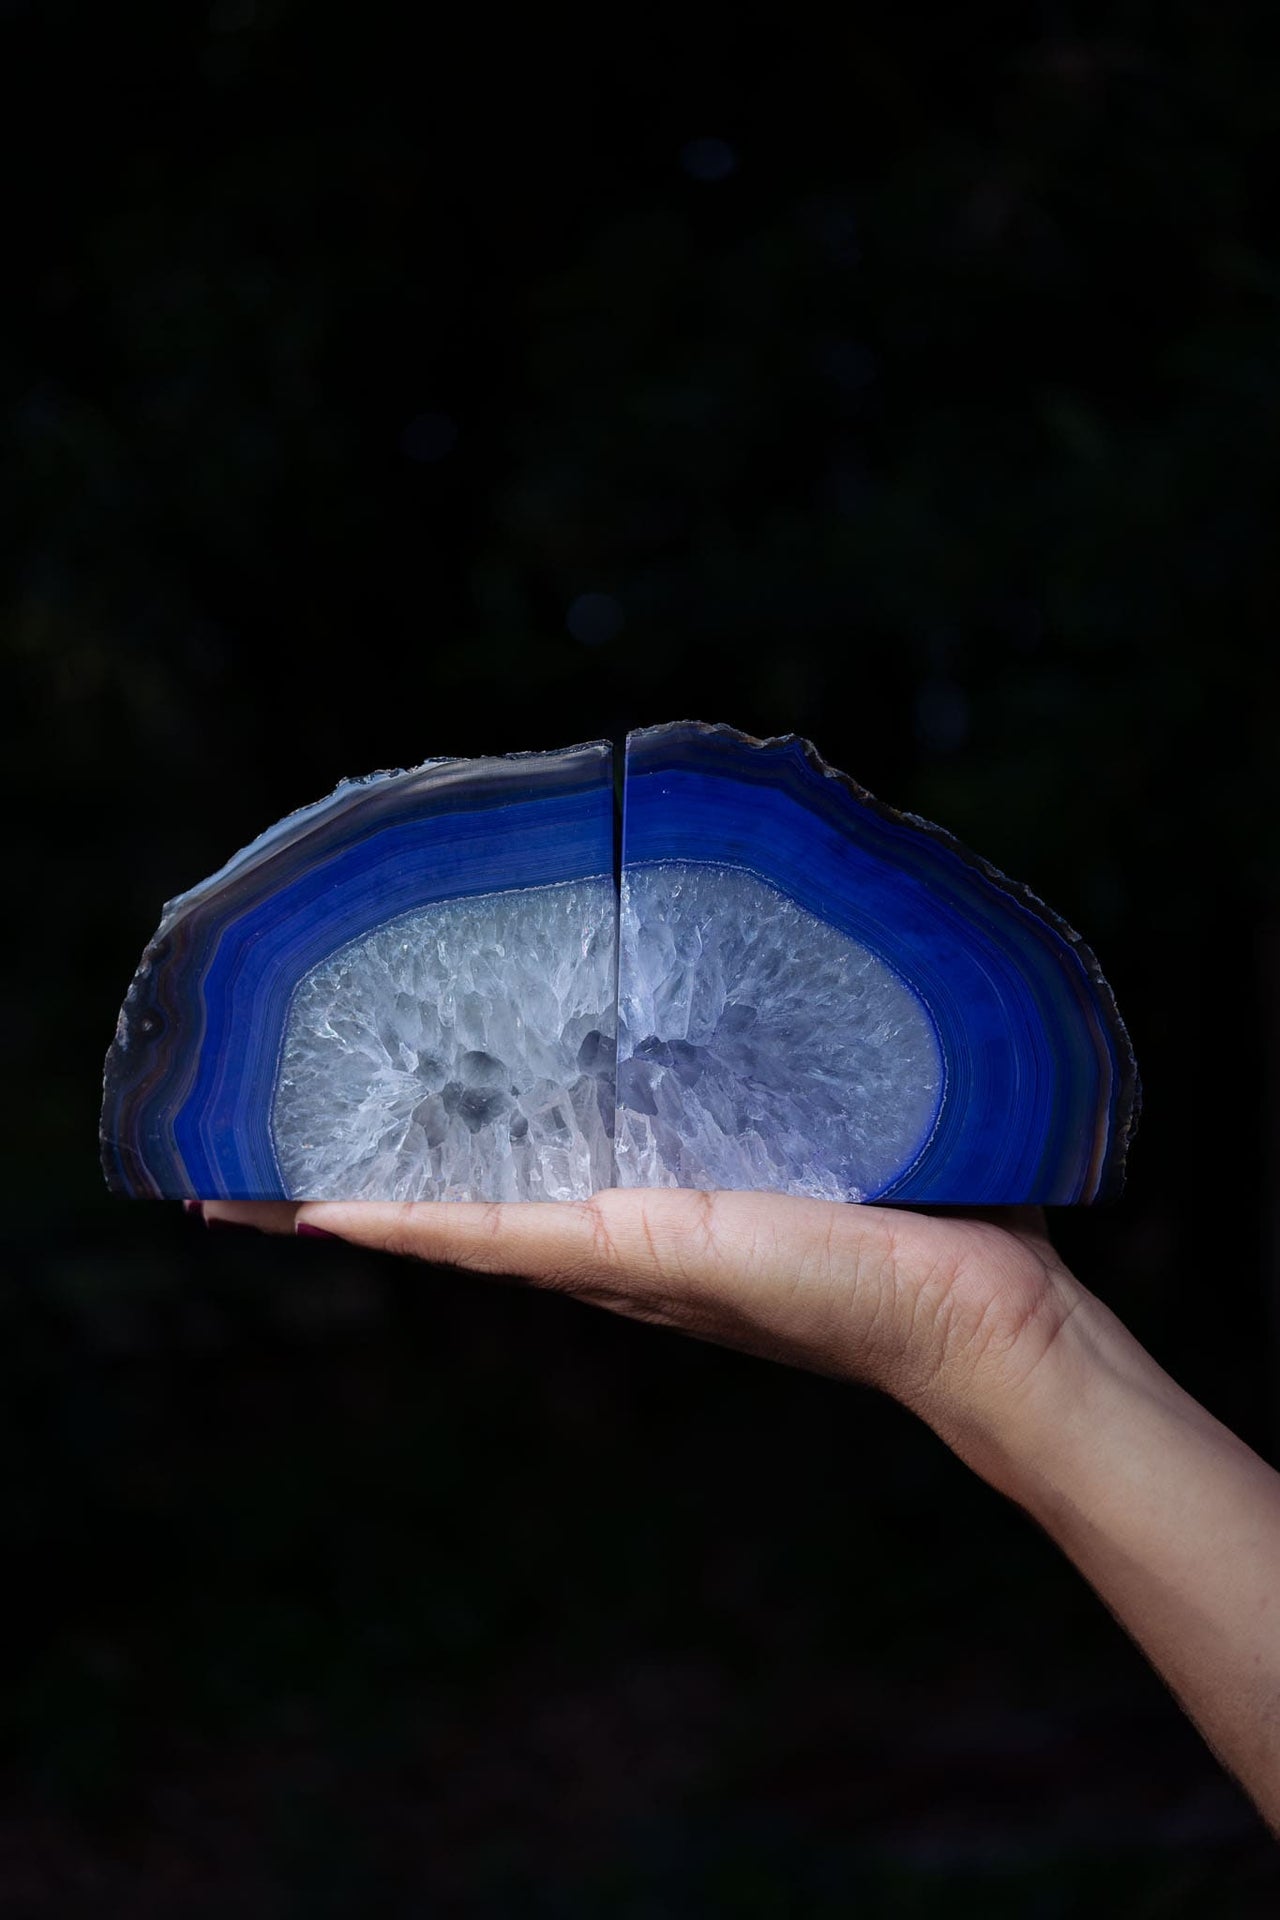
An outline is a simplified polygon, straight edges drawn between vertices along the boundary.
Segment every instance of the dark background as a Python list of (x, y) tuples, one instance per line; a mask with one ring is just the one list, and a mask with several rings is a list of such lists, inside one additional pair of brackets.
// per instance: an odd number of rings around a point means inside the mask
[(10, 1615), (0, 1646), (0, 1910), (7, 1916), (473, 1916), (1263, 1915), (1280, 1893), (1275, 1846), (1118, 1627), (1053, 1547), (891, 1402), (510, 1288), (323, 1248), (210, 1235), (167, 1208), (109, 1201), (95, 1161), (100, 1064), (129, 975), (166, 899), (341, 776), (438, 755), (553, 746), (682, 716), (803, 734), (883, 798), (934, 817), (1050, 899), (1100, 951), (1136, 1040), (1148, 1097), (1123, 1203), (1056, 1223), (1076, 1268), (1190, 1390), (1273, 1460), (1280, 1442), (1273, 1248), (1276, 903), (1271, 757), (1280, 270), (1262, 191), (1277, 162), (1275, 15), (1259, 5), (1020, 5), (728, 16), (457, 20), (387, 2), (3, 0), (6, 291), (0, 321), (8, 575), (2, 677), (12, 918), (4, 950), (3, 1534)]

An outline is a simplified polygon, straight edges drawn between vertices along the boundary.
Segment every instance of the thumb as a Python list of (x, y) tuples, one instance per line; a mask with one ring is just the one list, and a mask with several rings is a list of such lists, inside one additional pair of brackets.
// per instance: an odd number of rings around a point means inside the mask
[(330, 1234), (356, 1245), (493, 1275), (517, 1276), (617, 1312), (760, 1355), (825, 1372), (862, 1371), (850, 1365), (849, 1345), (861, 1346), (892, 1288), (894, 1216), (880, 1211), (775, 1194), (665, 1189), (610, 1189), (580, 1203), (306, 1203), (297, 1212), (297, 1232)]
[(310, 1202), (298, 1207), (294, 1228), (299, 1235), (335, 1237), (355, 1246), (482, 1273), (526, 1278), (540, 1285), (571, 1290), (580, 1283), (600, 1279), (620, 1265), (618, 1251), (600, 1197), (581, 1203), (475, 1202)]

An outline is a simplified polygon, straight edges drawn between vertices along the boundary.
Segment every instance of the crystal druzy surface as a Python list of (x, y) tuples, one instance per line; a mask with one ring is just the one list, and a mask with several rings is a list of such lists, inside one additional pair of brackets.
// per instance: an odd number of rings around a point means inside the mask
[(111, 1186), (131, 1194), (269, 1199), (323, 1196), (486, 1197), (521, 1193), (584, 1197), (610, 1177), (600, 1115), (612, 1118), (616, 919), (612, 747), (595, 742), (561, 752), (435, 763), (343, 784), (328, 798), (279, 822), (204, 884), (170, 903), (127, 996), (106, 1065), (102, 1135), (103, 1163)]
[(285, 1029), (271, 1131), (285, 1188), (312, 1197), (574, 1199), (611, 1184), (614, 1101), (614, 892), (611, 874), (587, 880), (432, 904), (355, 940), (307, 972), (293, 994)]
[[(783, 1160), (779, 1184), (799, 1193), (842, 1187), (847, 1196), (944, 1205), (1091, 1201), (1118, 1189), (1139, 1092), (1131, 1045), (1097, 961), (1072, 930), (1032, 895), (928, 822), (886, 808), (794, 736), (756, 742), (728, 728), (680, 722), (629, 736), (624, 794), (617, 1169), (622, 1184), (703, 1185), (725, 1153), (697, 1099), (678, 1099), (670, 1082), (682, 1072), (720, 1077), (744, 999), (756, 1009), (754, 1062), (734, 1077), (733, 1127), (745, 1143), (757, 1132)], [(735, 903), (745, 934), (714, 992), (726, 1009), (702, 1053), (690, 1058), (680, 1046), (684, 1009), (651, 997), (653, 983), (673, 970), (652, 929), (685, 943), (696, 980), (710, 900), (740, 903), (744, 875), (763, 889), (757, 921)], [(763, 917), (773, 890), (800, 915), (790, 954)], [(824, 1098), (837, 1087), (848, 1108), (849, 1135), (819, 1123)], [(781, 1106), (805, 1119), (784, 1150), (774, 1120)], [(900, 999), (878, 1001), (872, 984), (887, 975), (901, 983)], [(753, 1142), (727, 1185), (752, 1185)], [(756, 980), (776, 968), (779, 984), (762, 996)], [(686, 891), (690, 870), (701, 870), (695, 905)], [(933, 1066), (920, 1024), (926, 1021), (936, 1043)], [(804, 917), (823, 931), (811, 948)]]
[(858, 1200), (883, 1189), (914, 1156), (937, 1114), (943, 1077), (940, 1047), (927, 1009), (890, 965), (756, 876), (740, 868), (688, 862), (628, 865), (623, 875), (620, 923), (617, 1167), (619, 1185), (778, 1189), (827, 1199)]
[(1118, 1190), (1139, 1096), (1130, 1042), (1093, 954), (1052, 911), (935, 826), (880, 804), (794, 736), (764, 741), (690, 721), (630, 735), (624, 770), (619, 887), (615, 880), (612, 754), (607, 744), (477, 761), (443, 761), (350, 783), (272, 828), (210, 879), (169, 905), (126, 999), (106, 1067), (101, 1149), (109, 1183), (124, 1193), (213, 1198), (575, 1199), (609, 1185), (765, 1188), (834, 1199), (953, 1204), (1090, 1201)]

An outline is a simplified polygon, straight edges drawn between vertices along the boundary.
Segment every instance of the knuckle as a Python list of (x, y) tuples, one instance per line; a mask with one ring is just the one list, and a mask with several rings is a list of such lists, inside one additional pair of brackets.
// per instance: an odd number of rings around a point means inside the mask
[(597, 1194), (581, 1203), (581, 1213), (588, 1230), (588, 1239), (593, 1262), (600, 1267), (607, 1269), (618, 1264), (618, 1250), (612, 1226), (608, 1217), (608, 1201), (604, 1194)]
[(432, 1256), (429, 1246), (424, 1245), (423, 1236), (415, 1220), (411, 1203), (403, 1202), (397, 1204), (383, 1236), (382, 1246), (384, 1251), (397, 1257), (430, 1260)]
[(717, 1233), (718, 1211), (716, 1195), (709, 1191), (696, 1189), (664, 1193), (645, 1214), (646, 1235), (653, 1257), (655, 1274), (685, 1282), (701, 1280), (715, 1263), (718, 1249)]

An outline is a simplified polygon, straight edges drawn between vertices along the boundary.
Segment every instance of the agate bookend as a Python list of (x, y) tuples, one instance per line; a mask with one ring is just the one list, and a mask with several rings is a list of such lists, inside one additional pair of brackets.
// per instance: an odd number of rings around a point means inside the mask
[(794, 736), (756, 742), (726, 727), (684, 723), (634, 732), (627, 741), (620, 942), (617, 1168), (619, 1184), (775, 1188), (827, 1198), (967, 1205), (1093, 1201), (1118, 1190), (1139, 1093), (1134, 1053), (1093, 953), (1045, 904), (934, 825), (885, 807)]
[(128, 1194), (204, 1198), (580, 1199), (608, 1185), (761, 1188), (836, 1200), (968, 1205), (1090, 1202), (1118, 1192), (1140, 1095), (1134, 1055), (1107, 982), (1081, 938), (1038, 899), (930, 823), (882, 805), (795, 736), (757, 741), (726, 727), (685, 722), (633, 732), (626, 745), (618, 884), (612, 750), (607, 743), (483, 760), (443, 761), (351, 782), (273, 827), (206, 882), (169, 904), (128, 993), (106, 1065), (101, 1150), (109, 1185)]
[(432, 763), (351, 783), (273, 827), (209, 880), (169, 904), (126, 998), (106, 1067), (101, 1149), (109, 1184), (125, 1193), (212, 1198), (577, 1198), (612, 1181), (616, 897), (611, 746), (595, 742), (560, 752)]

